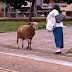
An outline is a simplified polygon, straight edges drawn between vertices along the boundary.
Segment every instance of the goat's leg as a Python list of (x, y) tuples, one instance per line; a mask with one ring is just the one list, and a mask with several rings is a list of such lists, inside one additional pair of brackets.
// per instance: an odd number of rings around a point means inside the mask
[(22, 49), (24, 47), (23, 40), (22, 38)]
[(27, 50), (29, 47), (29, 40), (27, 38), (26, 40), (28, 43)]
[(30, 45), (29, 49), (31, 50), (31, 43), (32, 39), (30, 39), (29, 45)]
[(17, 42), (18, 48), (19, 50), (19, 43), (18, 45), (19, 39), (20, 38), (17, 38)]

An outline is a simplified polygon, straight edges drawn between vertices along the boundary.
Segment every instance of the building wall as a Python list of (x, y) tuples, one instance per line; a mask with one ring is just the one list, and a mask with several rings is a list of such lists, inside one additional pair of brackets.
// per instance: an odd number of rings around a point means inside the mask
[[(71, 8), (72, 10), (72, 6), (71, 5), (67, 5), (63, 0), (49, 0), (49, 3), (55, 3), (56, 2), (60, 4), (60, 9), (61, 9), (63, 14), (66, 15), (67, 10), (68, 11), (72, 11)], [(44, 1), (46, 0), (36, 0), (38, 5), (44, 4)]]
[(69, 16), (71, 14), (72, 17), (71, 10), (72, 12), (72, 4), (69, 4), (71, 5), (67, 5), (66, 7), (60, 7), (60, 9), (61, 9), (63, 14), (66, 15), (66, 12), (69, 12)]
[(66, 6), (68, 7), (61, 7), (61, 10), (70, 11), (71, 11), (71, 4), (69, 5)]

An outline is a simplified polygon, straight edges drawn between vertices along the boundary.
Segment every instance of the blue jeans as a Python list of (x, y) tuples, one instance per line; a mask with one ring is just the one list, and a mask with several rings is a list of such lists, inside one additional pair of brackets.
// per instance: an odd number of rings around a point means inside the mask
[(63, 28), (61, 27), (57, 27), (53, 30), (54, 38), (56, 46), (57, 47), (63, 48), (64, 47), (63, 38)]

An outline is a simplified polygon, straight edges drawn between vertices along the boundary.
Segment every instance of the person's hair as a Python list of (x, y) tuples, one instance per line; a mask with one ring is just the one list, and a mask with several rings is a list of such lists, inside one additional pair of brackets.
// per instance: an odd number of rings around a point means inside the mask
[(53, 9), (56, 9), (60, 14), (61, 12), (59, 5), (55, 4), (53, 7)]

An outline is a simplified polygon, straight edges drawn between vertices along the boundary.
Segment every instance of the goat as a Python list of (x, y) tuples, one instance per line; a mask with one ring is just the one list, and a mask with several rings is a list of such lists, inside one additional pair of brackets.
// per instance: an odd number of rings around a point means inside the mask
[[(35, 30), (38, 29), (38, 23), (36, 22), (30, 22), (30, 25), (23, 25), (18, 28), (17, 35), (17, 45), (20, 37), (21, 40), (22, 38), (22, 49), (24, 47), (23, 44), (23, 40), (25, 40), (25, 38), (28, 43), (27, 49), (30, 49), (31, 51), (31, 43), (32, 39), (35, 34)], [(18, 48), (19, 50), (19, 46), (18, 44)]]

